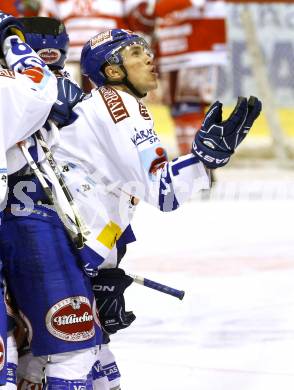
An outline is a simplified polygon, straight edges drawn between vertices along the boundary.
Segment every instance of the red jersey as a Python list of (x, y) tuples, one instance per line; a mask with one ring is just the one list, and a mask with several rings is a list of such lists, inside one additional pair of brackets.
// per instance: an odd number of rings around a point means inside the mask
[(196, 6), (188, 7), (181, 10), (172, 12), (159, 19), (156, 32), (159, 63), (161, 71), (170, 71), (197, 66), (216, 65), (224, 64), (226, 61), (226, 29), (225, 22), (226, 12), (224, 0), (206, 0), (202, 7)]
[(41, 16), (52, 16), (63, 21), (69, 34), (70, 46), (67, 60), (76, 62), (80, 60), (80, 57), (82, 48), (87, 41), (95, 35), (103, 31), (115, 28), (127, 28), (126, 20), (124, 20), (126, 13), (124, 0), (42, 0)]

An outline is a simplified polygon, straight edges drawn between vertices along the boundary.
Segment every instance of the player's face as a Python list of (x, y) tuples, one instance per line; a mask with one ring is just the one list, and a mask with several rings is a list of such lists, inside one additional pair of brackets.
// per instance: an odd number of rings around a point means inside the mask
[(157, 88), (157, 81), (158, 77), (153, 60), (153, 56), (150, 51), (148, 51), (142, 45), (138, 44), (134, 44), (125, 48), (120, 52), (123, 58), (123, 63), (127, 71), (129, 80), (138, 91), (143, 94), (147, 93), (147, 92)]

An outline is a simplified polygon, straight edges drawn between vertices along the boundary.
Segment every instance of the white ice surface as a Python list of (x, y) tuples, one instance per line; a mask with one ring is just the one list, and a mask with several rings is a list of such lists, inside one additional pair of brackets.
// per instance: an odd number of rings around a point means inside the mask
[(209, 201), (194, 200), (173, 213), (164, 214), (143, 203), (139, 205), (133, 225), (138, 241), (131, 245), (121, 267), (129, 271), (187, 291), (183, 301), (134, 284), (126, 291), (127, 308), (135, 312), (137, 319), (129, 328), (112, 337), (112, 345), (122, 376), (122, 390), (294, 390), (294, 203), (290, 196), (279, 198), (271, 196), (255, 200), (243, 199), (235, 200), (213, 199)]

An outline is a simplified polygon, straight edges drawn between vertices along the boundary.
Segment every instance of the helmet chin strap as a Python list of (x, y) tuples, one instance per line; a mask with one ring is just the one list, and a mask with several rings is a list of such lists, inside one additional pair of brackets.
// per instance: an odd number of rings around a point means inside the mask
[(133, 94), (139, 98), (142, 98), (146, 96), (148, 94), (146, 93), (143, 94), (138, 91), (133, 84), (129, 81), (128, 76), (127, 70), (123, 64), (121, 64), (120, 67), (123, 71), (125, 75), (125, 77), (120, 81), (109, 81), (108, 80), (109, 84), (115, 85), (119, 85), (124, 84)]

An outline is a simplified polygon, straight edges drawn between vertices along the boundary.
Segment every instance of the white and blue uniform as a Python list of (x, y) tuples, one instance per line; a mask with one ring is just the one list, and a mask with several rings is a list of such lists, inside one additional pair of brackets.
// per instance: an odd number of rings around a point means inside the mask
[[(80, 253), (86, 270), (115, 267), (117, 265), (120, 248), (134, 240), (130, 224), (138, 199), (144, 200), (164, 211), (173, 211), (196, 191), (209, 188), (209, 178), (203, 165), (191, 154), (167, 163), (167, 156), (154, 129), (154, 123), (145, 106), (130, 94), (111, 88), (102, 87), (97, 90), (93, 90), (91, 96), (77, 105), (73, 111), (79, 116), (74, 123), (62, 129), (60, 142), (53, 149), (55, 158), (59, 163), (88, 231), (86, 246)], [(120, 378), (120, 374), (114, 359), (107, 345), (103, 345), (92, 371), (93, 388), (101, 389), (118, 386)]]
[[(56, 99), (57, 93), (56, 80), (54, 76), (36, 54), (16, 36), (9, 36), (4, 42), (3, 47), (3, 51), (6, 63), (9, 69), (4, 68), (0, 66), (0, 206), (0, 222), (2, 215), (2, 210), (5, 205), (5, 198), (7, 191), (7, 173), (8, 169), (7, 156), (7, 152), (13, 145), (29, 136), (41, 126), (44, 122), (49, 113), (52, 106)], [(0, 259), (0, 302), (0, 385), (6, 383), (6, 335), (7, 329), (6, 312), (4, 303), (3, 278), (3, 271), (6, 271)]]
[(116, 244), (123, 239), (139, 198), (165, 211), (173, 211), (196, 191), (209, 188), (209, 178), (203, 165), (194, 155), (190, 154), (168, 162), (165, 151), (154, 129), (154, 123), (145, 106), (130, 94), (108, 87), (102, 87), (93, 91), (90, 97), (77, 104), (73, 111), (79, 116), (74, 123), (62, 129), (60, 143), (54, 150), (54, 156), (61, 166), (68, 185), (74, 197), (85, 224), (90, 232), (86, 237), (86, 250), (82, 250), (85, 267), (100, 268), (116, 266), (117, 256)]
[[(85, 386), (88, 373), (96, 359), (95, 354), (96, 341), (101, 333), (97, 316), (95, 302), (89, 279), (81, 269), (78, 251), (73, 245), (55, 211), (42, 205), (49, 202), (34, 175), (27, 174), (26, 161), (17, 147), (13, 146), (8, 151), (8, 174), (9, 192), (3, 217), (3, 227), (0, 234), (0, 242), (6, 279), (21, 316), (26, 324), (30, 346), (34, 356), (50, 356), (50, 364), (46, 364), (47, 389), (53, 389), (60, 386), (80, 386), (81, 390)], [(57, 100), (57, 92), (48, 110), (34, 131), (41, 127), (47, 119), (51, 106)], [(25, 203), (29, 198), (29, 206)], [(31, 110), (37, 110), (35, 105)], [(50, 131), (49, 138), (53, 138)], [(32, 153), (36, 152), (33, 147)]]
[[(79, 261), (88, 272), (100, 268), (116, 266), (119, 249), (135, 239), (129, 226), (138, 198), (145, 200), (164, 211), (172, 211), (199, 189), (208, 188), (209, 180), (204, 167), (193, 155), (185, 156), (168, 163), (165, 152), (154, 130), (153, 122), (145, 106), (131, 95), (111, 88), (101, 88), (92, 92), (92, 96), (77, 105), (74, 111), (78, 116), (75, 122), (61, 130), (59, 144), (53, 147), (55, 157), (59, 163), (88, 231), (85, 249), (77, 251), (70, 242), (56, 213), (51, 209), (37, 203), (44, 201), (44, 194), (26, 192), (35, 202), (33, 208), (25, 207), (19, 212), (12, 207), (10, 214), (5, 216), (6, 228), (2, 240), (21, 232), (21, 243), (10, 244), (5, 247), (6, 256), (10, 258), (11, 267), (9, 271), (20, 288), (13, 291), (21, 310), (25, 315), (28, 327), (33, 327), (31, 345), (34, 355), (55, 354), (77, 350), (77, 344), (86, 349), (90, 347), (92, 342), (89, 316), (79, 316), (82, 322), (74, 324), (82, 326), (83, 332), (79, 339), (72, 340), (68, 325), (69, 318), (75, 318), (76, 302), (65, 298), (58, 302), (58, 297), (65, 296), (69, 285), (79, 290), (82, 286), (75, 282), (79, 279)], [(26, 272), (30, 272), (30, 279), (39, 291), (43, 289), (43, 295), (25, 300), (20, 295), (30, 295), (32, 290), (24, 280)], [(89, 314), (89, 306), (92, 302), (87, 292), (87, 283), (85, 278), (85, 290), (77, 291), (78, 303), (84, 303), (83, 310)], [(71, 211), (61, 191), (56, 185), (57, 196), (63, 209), (71, 216)], [(56, 181), (52, 175), (45, 160), (41, 164), (54, 186)], [(49, 373), (49, 388), (60, 385)], [(16, 198), (10, 197), (10, 204), (19, 204)], [(27, 265), (20, 270), (19, 258)], [(39, 309), (35, 311), (30, 302), (34, 302)], [(42, 342), (41, 346), (37, 341), (36, 332)], [(54, 245), (48, 245), (53, 239)]]

